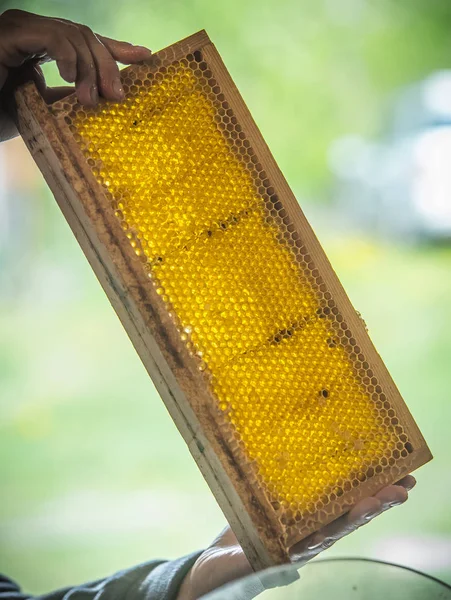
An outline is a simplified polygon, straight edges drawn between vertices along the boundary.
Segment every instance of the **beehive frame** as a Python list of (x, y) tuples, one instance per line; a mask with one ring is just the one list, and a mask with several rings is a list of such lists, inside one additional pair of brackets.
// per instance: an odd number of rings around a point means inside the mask
[[(58, 203), (192, 454), (254, 568), (258, 569), (289, 561), (289, 547), (348, 510), (358, 500), (401, 478), (432, 458), (428, 447), (370, 339), (362, 320), (351, 304), (216, 50), (205, 32), (201, 31), (155, 54), (147, 64), (125, 68), (121, 74), (127, 94), (132, 94), (134, 82), (166, 69), (180, 60), (201, 69), (215, 112), (229, 117), (216, 125), (230, 146), (238, 139), (245, 140), (247, 168), (253, 179), (258, 194), (265, 198), (268, 223), (283, 230), (280, 242), (305, 270), (306, 280), (318, 299), (318, 324), (322, 318), (335, 334), (331, 346), (340, 346), (352, 362), (356, 380), (380, 412), (388, 427), (398, 431), (397, 447), (376, 466), (368, 464), (359, 475), (344, 481), (316, 503), (314, 508), (294, 514), (289, 502), (285, 505), (275, 498), (262, 483), (256, 461), (250, 459), (245, 446), (221, 410), (209, 384), (204, 361), (187, 346), (180, 323), (162, 296), (161, 290), (145, 268), (146, 258), (123, 228), (112, 207), (117, 208), (108, 187), (96, 177), (82, 150), (70, 117), (80, 109), (74, 96), (49, 107), (44, 102), (32, 82), (22, 86), (16, 93), (15, 117), (20, 133), (53, 192)], [(289, 338), (294, 332), (284, 328), (278, 338)], [(327, 405), (327, 389), (318, 400)], [(292, 327), (300, 329), (310, 323), (306, 322)]]

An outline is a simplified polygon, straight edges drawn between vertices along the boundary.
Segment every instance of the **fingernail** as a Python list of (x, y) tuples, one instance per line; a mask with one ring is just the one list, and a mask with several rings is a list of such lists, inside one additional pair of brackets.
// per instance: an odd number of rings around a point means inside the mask
[(307, 549), (310, 550), (314, 550), (318, 549), (322, 546), (322, 542), (317, 542), (319, 543), (312, 543), (307, 546)]
[(325, 538), (320, 537), (316, 537), (307, 545), (307, 549), (310, 550), (314, 550), (318, 549), (323, 546), (324, 542), (325, 542)]
[(95, 105), (97, 104), (99, 99), (97, 85), (96, 86), (95, 84), (91, 86), (90, 93), (91, 99), (93, 104)]
[(376, 511), (368, 512), (367, 514), (363, 515), (363, 520), (368, 521), (372, 520), (372, 519), (382, 513), (381, 512), (379, 509), (378, 511)]
[(121, 81), (119, 78), (115, 78), (117, 79), (114, 79), (112, 87), (113, 87), (113, 91), (116, 96), (119, 100), (124, 100), (125, 96)]
[(389, 509), (390, 508), (401, 505), (402, 504), (404, 503), (401, 501), (395, 501), (388, 504)]

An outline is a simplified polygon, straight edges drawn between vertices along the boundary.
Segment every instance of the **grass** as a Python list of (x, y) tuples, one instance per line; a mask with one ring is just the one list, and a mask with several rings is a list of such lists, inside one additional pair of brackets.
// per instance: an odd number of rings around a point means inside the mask
[[(3, 571), (18, 579), (27, 590), (36, 593), (94, 578), (155, 557), (175, 557), (208, 544), (225, 522), (115, 315), (58, 212), (48, 197), (43, 204), (56, 230), (50, 243), (35, 256), (36, 246), (24, 244), (21, 251), (22, 284), (11, 289), (3, 282), (0, 309), (0, 376), (2, 395), (0, 426), (0, 562)], [(408, 504), (349, 537), (333, 553), (374, 556), (380, 541), (407, 535), (451, 538), (451, 517), (448, 509), (451, 481), (447, 476), (450, 444), (447, 424), (451, 421), (450, 387), (451, 325), (449, 314), (451, 250), (444, 248), (397, 248), (354, 237), (336, 239), (323, 233), (324, 245), (356, 308), (363, 314), (372, 337), (435, 454), (435, 460), (418, 473), (419, 483)], [(451, 581), (451, 573), (442, 570), (435, 573)]]

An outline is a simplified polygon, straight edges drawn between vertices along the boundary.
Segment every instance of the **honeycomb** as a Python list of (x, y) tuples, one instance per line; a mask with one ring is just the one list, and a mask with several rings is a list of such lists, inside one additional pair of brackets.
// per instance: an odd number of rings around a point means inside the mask
[(122, 104), (103, 103), (96, 109), (85, 109), (74, 101), (61, 104), (65, 119), (98, 182), (103, 186), (114, 212), (151, 282), (172, 316), (184, 343), (194, 357), (217, 406), (218, 416), (255, 471), (256, 478), (284, 522), (297, 521), (318, 511), (367, 479), (402, 460), (412, 451), (408, 438), (310, 258), (297, 235), (223, 93), (199, 51), (155, 69), (145, 65), (123, 74), (126, 99)]

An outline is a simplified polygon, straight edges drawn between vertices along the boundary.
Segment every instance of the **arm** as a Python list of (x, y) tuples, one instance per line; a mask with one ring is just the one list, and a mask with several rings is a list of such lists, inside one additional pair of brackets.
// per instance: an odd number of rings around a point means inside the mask
[[(0, 15), (0, 142), (15, 136), (17, 132), (4, 108), (10, 100), (16, 86), (25, 81), (34, 80), (44, 98), (50, 103), (65, 96), (75, 90), (80, 103), (87, 106), (95, 106), (100, 96), (112, 101), (121, 101), (124, 97), (116, 61), (126, 64), (132, 64), (148, 59), (152, 53), (146, 48), (118, 41), (96, 34), (87, 26), (61, 19), (46, 17), (18, 10), (8, 10)], [(76, 87), (48, 88), (45, 83), (40, 64), (55, 59), (61, 77), (67, 82), (75, 84)]]
[[(213, 590), (234, 580), (251, 574), (252, 570), (232, 531), (227, 527), (207, 549), (173, 561), (151, 561), (98, 581), (57, 591), (34, 600), (110, 600), (116, 598), (129, 598), (135, 600), (196, 600)], [(396, 505), (401, 504), (407, 500), (408, 491), (415, 486), (415, 478), (408, 476), (396, 485), (386, 487), (373, 497), (362, 500), (349, 512), (298, 544), (291, 550), (292, 560), (300, 567), (321, 552), (333, 545), (336, 541), (369, 522), (376, 516)], [(0, 576), (0, 600), (33, 600), (27, 595), (21, 594), (20, 589), (12, 582)], [(242, 600), (251, 600), (264, 591), (253, 586)]]

